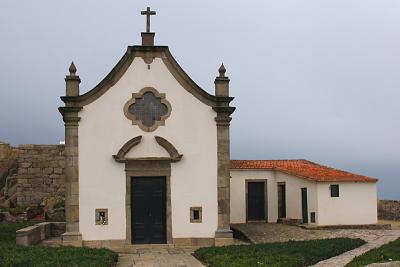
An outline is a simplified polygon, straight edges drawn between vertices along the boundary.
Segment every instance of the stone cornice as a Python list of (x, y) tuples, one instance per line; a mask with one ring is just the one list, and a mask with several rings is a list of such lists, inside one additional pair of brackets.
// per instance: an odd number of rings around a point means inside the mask
[(65, 124), (65, 126), (78, 126), (79, 120), (80, 122), (80, 118), (78, 115), (79, 111), (83, 108), (81, 107), (59, 107), (58, 109), (62, 116), (63, 116), (63, 120)]

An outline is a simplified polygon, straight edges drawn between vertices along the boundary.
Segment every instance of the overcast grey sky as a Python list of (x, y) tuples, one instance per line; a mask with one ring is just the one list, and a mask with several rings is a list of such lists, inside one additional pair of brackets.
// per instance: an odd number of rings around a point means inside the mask
[(58, 96), (65, 94), (64, 78), (71, 60), (75, 62), (82, 81), (80, 91), (85, 92), (93, 88), (113, 68), (125, 51), (127, 46), (140, 43), (140, 32), (145, 30), (145, 18), (138, 14), (149, 5), (158, 12), (152, 19), (152, 27), (156, 32), (156, 44), (169, 46), (175, 58), (190, 76), (208, 92), (213, 93), (213, 82), (221, 61), (225, 64), (231, 83), (231, 94), (236, 97), (234, 104), (237, 108), (231, 126), (231, 158), (236, 159), (290, 159), (303, 158), (327, 165), (379, 178), (379, 198), (400, 199), (400, 2), (396, 0), (331, 0), (217, 1), (213, 0), (191, 1), (132, 1), (71, 0), (67, 1), (41, 0), (30, 1), (0, 0), (0, 139), (13, 144), (32, 143), (57, 143), (64, 138), (62, 119), (57, 110), (61, 103)]

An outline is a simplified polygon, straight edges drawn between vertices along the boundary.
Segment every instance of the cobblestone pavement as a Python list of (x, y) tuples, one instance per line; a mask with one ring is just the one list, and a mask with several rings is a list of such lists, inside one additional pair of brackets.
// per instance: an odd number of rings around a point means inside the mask
[(380, 237), (385, 235), (389, 235), (392, 233), (399, 233), (399, 230), (380, 230), (358, 229), (331, 229), (327, 230), (305, 229), (300, 227), (281, 224), (251, 223), (246, 224), (236, 224), (232, 226), (241, 231), (254, 243), (284, 242), (291, 240), (304, 240), (321, 239), (342, 237), (355, 238), (359, 238), (369, 242), (375, 240)]
[(342, 237), (355, 238), (359, 238), (364, 240), (368, 243), (360, 247), (324, 261), (318, 263), (313, 267), (340, 267), (344, 266), (348, 263), (355, 257), (360, 255), (372, 249), (400, 238), (400, 230), (379, 230), (357, 229), (343, 229), (315, 230), (305, 229), (295, 226), (291, 226), (280, 224), (250, 223), (252, 224), (247, 224), (233, 225), (238, 229), (244, 233), (253, 243), (280, 242), (285, 242), (291, 240), (304, 240), (321, 239)]
[(143, 267), (204, 267), (201, 263), (191, 255), (195, 249), (177, 248), (141, 248), (139, 249), (134, 249), (128, 252), (119, 254), (119, 258), (118, 262), (117, 267), (134, 267), (138, 266)]

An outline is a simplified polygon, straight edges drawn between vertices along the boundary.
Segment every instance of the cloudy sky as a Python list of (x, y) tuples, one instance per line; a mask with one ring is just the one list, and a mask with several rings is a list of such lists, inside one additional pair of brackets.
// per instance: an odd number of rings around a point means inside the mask
[(63, 124), (57, 109), (61, 104), (59, 97), (65, 93), (64, 78), (71, 60), (75, 62), (82, 80), (81, 91), (85, 92), (93, 88), (114, 66), (126, 50), (127, 45), (140, 44), (140, 32), (145, 29), (145, 18), (138, 14), (149, 5), (157, 11), (157, 16), (152, 17), (152, 27), (156, 32), (156, 44), (169, 46), (175, 58), (191, 77), (208, 92), (213, 93), (213, 82), (219, 66), (223, 60), (231, 81), (231, 94), (236, 97), (234, 104), (237, 108), (231, 126), (232, 159), (294, 159), (301, 158), (366, 175), (380, 178), (378, 197), (386, 199), (400, 199), (400, 0), (332, 0), (216, 1), (212, 0), (194, 1), (135, 1), (71, 0), (67, 1), (41, 0), (30, 1), (0, 0), (0, 139), (15, 145), (26, 143), (57, 143), (63, 139)]

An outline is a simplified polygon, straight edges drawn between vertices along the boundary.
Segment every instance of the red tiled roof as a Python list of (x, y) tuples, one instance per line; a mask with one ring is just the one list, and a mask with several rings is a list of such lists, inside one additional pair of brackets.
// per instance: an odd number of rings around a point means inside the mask
[(323, 182), (377, 182), (378, 179), (360, 175), (340, 170), (317, 164), (313, 162), (300, 159), (302, 160), (231, 160), (231, 169), (260, 169), (275, 170), (283, 172), (309, 180)]

